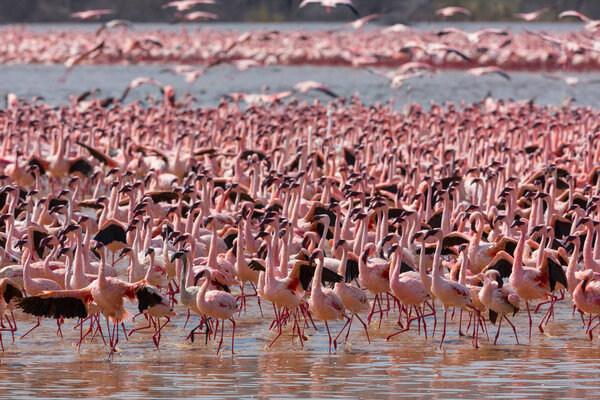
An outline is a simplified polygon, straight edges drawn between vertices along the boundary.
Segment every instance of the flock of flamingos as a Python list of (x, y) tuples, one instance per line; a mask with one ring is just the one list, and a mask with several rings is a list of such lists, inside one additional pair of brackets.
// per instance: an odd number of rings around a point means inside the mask
[[(289, 92), (272, 95), (234, 95), (214, 107), (193, 109), (188, 100), (150, 78), (137, 78), (122, 96), (143, 83), (157, 84), (163, 94), (149, 103), (74, 99), (71, 105), (54, 107), (8, 94), (6, 108), (0, 112), (0, 182), (0, 331), (15, 336), (19, 312), (37, 316), (37, 322), (20, 336), (35, 335), (43, 319), (55, 319), (58, 336), (69, 319), (79, 333), (78, 348), (85, 343), (105, 343), (113, 356), (119, 341), (147, 328), (157, 349), (170, 318), (185, 315), (188, 337), (218, 342), (217, 353), (224, 347), (225, 330), (231, 338), (230, 351), (234, 353), (236, 324), (251, 306), (259, 310), (269, 332), (269, 346), (284, 339), (301, 348), (311, 335), (328, 333), (330, 352), (348, 340), (354, 322), (356, 340), (372, 341), (369, 334), (386, 320), (398, 328), (386, 340), (402, 340), (402, 333), (413, 331), (427, 339), (437, 334), (442, 347), (450, 318), (458, 322), (458, 334), (470, 336), (474, 347), (482, 340), (496, 344), (503, 321), (515, 337), (543, 334), (558, 302), (573, 303), (573, 320), (591, 340), (600, 320), (600, 135), (599, 112), (585, 107), (559, 107), (486, 99), (476, 104), (412, 106), (399, 113), (391, 103), (364, 105), (357, 96), (342, 99), (318, 82), (303, 82)], [(131, 23), (119, 19), (105, 24), (98, 33), (74, 32), (67, 46), (64, 33), (37, 34), (21, 28), (2, 28), (2, 62), (66, 62), (69, 69), (82, 62), (171, 62), (236, 63), (247, 66), (313, 62), (370, 65), (402, 64), (388, 76), (392, 80), (432, 72), (437, 66), (487, 65), (485, 71), (507, 75), (500, 67), (597, 66), (599, 46), (593, 39), (600, 24), (572, 11), (560, 16), (577, 16), (585, 22), (585, 31), (560, 35), (482, 31), (469, 34), (456, 29), (424, 34), (399, 25), (379, 30), (302, 33), (264, 32), (245, 34), (211, 31), (195, 33), (127, 33)], [(334, 97), (329, 103), (280, 100), (312, 89), (322, 90)], [(201, 19), (200, 11), (181, 14), (202, 1), (171, 2), (181, 20)], [(127, 328), (133, 315), (126, 302), (132, 301), (148, 323)], [(529, 325), (516, 327), (511, 320), (516, 313), (526, 313)], [(349, 0), (321, 0), (323, 6), (345, 5), (356, 11)], [(462, 8), (440, 9), (439, 15), (469, 14)], [(110, 12), (94, 9), (78, 15), (85, 19)], [(521, 16), (531, 21), (547, 10)]]

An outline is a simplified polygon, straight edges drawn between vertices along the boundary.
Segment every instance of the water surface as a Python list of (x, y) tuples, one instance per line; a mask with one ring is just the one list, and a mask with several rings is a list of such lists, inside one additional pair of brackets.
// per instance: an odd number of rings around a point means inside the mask
[[(460, 397), (509, 399), (542, 398), (572, 398), (584, 396), (600, 389), (597, 374), (600, 363), (596, 340), (592, 343), (585, 334), (579, 316), (571, 316), (570, 299), (559, 305), (554, 320), (549, 323), (545, 336), (535, 331), (531, 342), (527, 338), (527, 315), (522, 313), (515, 317), (521, 343), (517, 345), (510, 329), (502, 331), (498, 345), (494, 346), (483, 337), (480, 349), (474, 350), (470, 338), (457, 336), (458, 313), (448, 328), (448, 334), (443, 349), (439, 348), (440, 326), (435, 337), (427, 340), (414, 329), (387, 342), (384, 337), (394, 331), (395, 311), (379, 328), (375, 322), (370, 329), (372, 343), (368, 344), (362, 328), (355, 323), (348, 342), (330, 355), (324, 326), (317, 321), (318, 332), (307, 330), (308, 340), (302, 349), (297, 342), (291, 343), (289, 331), (270, 349), (265, 348), (275, 334), (267, 329), (273, 310), (265, 307), (265, 318), (261, 317), (252, 299), (252, 307), (238, 321), (234, 357), (230, 353), (230, 328), (227, 324), (224, 352), (215, 356), (216, 342), (205, 345), (203, 337), (197, 336), (194, 344), (185, 341), (185, 312), (178, 308), (179, 314), (167, 327), (159, 350), (155, 350), (148, 332), (136, 332), (128, 341), (119, 343), (120, 351), (111, 363), (106, 361), (108, 350), (98, 337), (84, 344), (80, 353), (74, 346), (78, 338), (78, 330), (72, 331), (73, 321), (68, 322), (63, 326), (64, 339), (57, 337), (55, 322), (47, 321), (29, 336), (11, 343), (9, 333), (3, 335), (6, 350), (0, 364), (0, 399), (53, 398), (59, 394), (64, 398), (109, 396), (121, 399), (216, 398), (324, 398), (456, 398)], [(19, 334), (33, 325), (34, 319), (18, 314)], [(127, 324), (128, 328), (143, 325), (139, 317)], [(330, 323), (332, 332), (338, 333), (341, 323)], [(488, 325), (490, 337), (495, 333), (495, 327)], [(432, 316), (427, 321), (431, 335)], [(541, 313), (533, 317), (539, 322)]]

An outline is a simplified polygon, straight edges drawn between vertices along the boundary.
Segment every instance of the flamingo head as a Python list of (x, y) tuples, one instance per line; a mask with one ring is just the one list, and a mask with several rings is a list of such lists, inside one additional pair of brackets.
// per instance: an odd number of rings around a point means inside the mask
[(187, 258), (187, 251), (185, 250), (180, 250), (172, 254), (170, 261), (171, 263), (175, 262), (176, 259), (182, 259), (182, 260)]
[(310, 255), (308, 260), (310, 264), (313, 264), (316, 259), (320, 259), (322, 261), (324, 257), (324, 254), (322, 249), (317, 248)]

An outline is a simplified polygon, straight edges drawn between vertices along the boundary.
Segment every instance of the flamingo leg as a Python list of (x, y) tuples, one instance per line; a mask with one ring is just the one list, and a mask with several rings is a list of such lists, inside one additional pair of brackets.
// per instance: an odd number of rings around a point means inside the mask
[(504, 317), (505, 316), (502, 316), (499, 321), (497, 332), (495, 336), (494, 345), (496, 345), (500, 332), (501, 328), (502, 321)]
[[(332, 338), (330, 332), (327, 321), (323, 321), (325, 322), (326, 329), (328, 334), (329, 342), (329, 352), (331, 353)], [(335, 344), (335, 342), (332, 343), (334, 343), (334, 347), (336, 347)]]
[(33, 327), (22, 335), (21, 334), (20, 339), (24, 338), (26, 336), (31, 332), (36, 329), (36, 328), (40, 326), (41, 322), (41, 317), (38, 317), (37, 322)]
[(144, 313), (144, 317), (145, 317), (147, 321), (147, 325), (131, 329), (128, 335), (127, 333), (125, 337), (130, 336), (135, 332), (151, 328), (151, 317)]
[[(593, 330), (597, 328), (600, 324), (600, 320), (597, 324), (590, 328), (588, 328), (588, 333), (590, 340), (593, 340)], [(595, 317), (590, 319), (590, 325), (595, 318)]]
[(346, 322), (337, 335), (334, 340), (334, 343), (337, 343), (337, 340), (346, 328), (347, 326), (348, 328), (348, 332), (350, 332), (350, 330), (349, 326), (352, 320), (352, 317), (346, 317)]
[(187, 314), (185, 322), (183, 327), (184, 331), (190, 318), (191, 313), (189, 307), (187, 310)]
[(358, 317), (356, 314), (352, 314), (350, 318), (349, 324), (345, 338), (344, 343), (346, 343), (348, 339), (349, 335), (351, 331), (351, 328), (353, 320), (355, 315)]
[(463, 332), (462, 331), (462, 319), (463, 311), (461, 308), (459, 315), (459, 336), (464, 336)]
[[(231, 352), (233, 356), (234, 354), (234, 342), (236, 325), (235, 320), (232, 318), (230, 318), (230, 320), (232, 323), (232, 343)], [(224, 327), (224, 323), (223, 321), (223, 325)]]
[(14, 344), (14, 334), (16, 330), (16, 323), (14, 326), (13, 323), (11, 321), (9, 316), (7, 315), (5, 315), (7, 321), (10, 328), (11, 336), (12, 334), (12, 341)]
[(160, 321), (160, 317), (158, 320), (157, 325), (158, 323), (158, 328), (156, 332), (153, 336), (153, 341), (156, 346), (157, 350), (159, 348), (161, 337), (162, 336), (161, 332), (164, 327), (170, 322), (170, 318), (171, 317), (167, 316), (165, 318), (166, 320), (161, 326)]
[(440, 345), (440, 349), (442, 348), (443, 344), (446, 334), (447, 316), (447, 310), (448, 309), (444, 308), (444, 322), (442, 335)]
[(532, 327), (533, 323), (529, 306), (529, 301), (526, 301), (526, 307), (528, 315), (529, 321), (529, 338), (531, 341), (531, 337)]
[(57, 335), (60, 335), (61, 338), (63, 338), (62, 329), (61, 331), (61, 326), (63, 322), (63, 317), (61, 317), (56, 319), (57, 329)]
[(507, 322), (512, 328), (517, 342), (518, 345), (519, 343), (518, 337), (515, 326), (514, 325), (508, 318), (509, 317), (504, 316), (504, 318)]
[(423, 329), (426, 341), (428, 338), (427, 328), (426, 324), (425, 315), (425, 304), (423, 304), (423, 308), (421, 310), (420, 307), (416, 307), (419, 311), (421, 315), (421, 319), (423, 324)]
[[(187, 339), (185, 340), (190, 339), (192, 343), (194, 343), (194, 339), (195, 331), (201, 328), (204, 322), (206, 317), (202, 317), (198, 325), (192, 329), (186, 338)], [(208, 326), (207, 327), (208, 329)]]
[[(221, 333), (219, 345), (216, 354), (218, 355), (222, 346), (224, 334), (224, 327), (225, 325), (224, 320), (221, 325)], [(218, 323), (219, 319), (218, 321), (217, 319), (217, 325)], [(217, 328), (218, 330), (218, 327)]]
[(361, 318), (358, 314), (355, 314), (355, 315), (361, 324), (362, 324), (366, 334), (369, 345), (371, 343), (368, 330), (368, 326), (367, 325)]
[(376, 304), (378, 300), (379, 296), (379, 294), (377, 293), (374, 298), (371, 310), (367, 317), (367, 324), (371, 325), (370, 324), (370, 322), (375, 311)]

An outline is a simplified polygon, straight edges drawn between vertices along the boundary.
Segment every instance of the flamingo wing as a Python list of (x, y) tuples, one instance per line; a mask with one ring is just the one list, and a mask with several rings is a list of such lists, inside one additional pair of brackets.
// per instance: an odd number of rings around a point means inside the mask
[(16, 306), (24, 311), (24, 312), (35, 316), (58, 319), (62, 317), (65, 318), (83, 318), (87, 317), (87, 309), (83, 300), (78, 297), (46, 297), (42, 296), (32, 296), (21, 299)]

